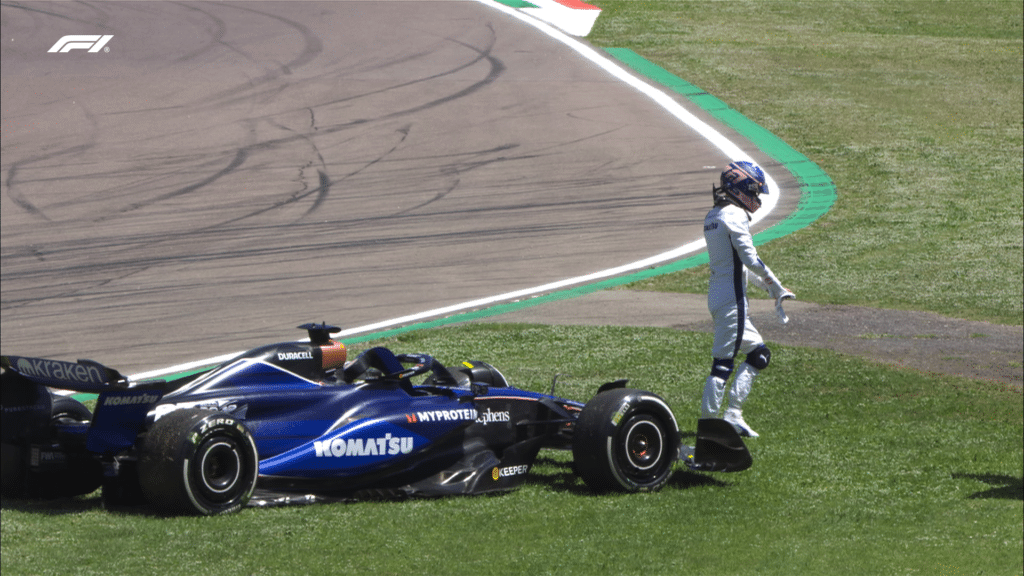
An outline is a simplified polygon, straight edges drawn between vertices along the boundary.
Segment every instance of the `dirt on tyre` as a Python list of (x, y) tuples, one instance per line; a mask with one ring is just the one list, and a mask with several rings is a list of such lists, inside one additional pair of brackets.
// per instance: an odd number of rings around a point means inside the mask
[(139, 484), (147, 501), (165, 513), (179, 515), (211, 515), (237, 512), (247, 504), (255, 488), (258, 476), (258, 455), (254, 439), (242, 422), (228, 414), (206, 410), (186, 409), (172, 412), (159, 419), (146, 434), (140, 452), (138, 467)]
[(596, 491), (638, 492), (659, 490), (668, 482), (678, 455), (680, 436), (677, 423), (671, 410), (665, 401), (656, 394), (639, 390), (620, 388), (600, 393), (587, 403), (576, 422), (573, 437), (573, 455), (575, 468), (588, 487)]

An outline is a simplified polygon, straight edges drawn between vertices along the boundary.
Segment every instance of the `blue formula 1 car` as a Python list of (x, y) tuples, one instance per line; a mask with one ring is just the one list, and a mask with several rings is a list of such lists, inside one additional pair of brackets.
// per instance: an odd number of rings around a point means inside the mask
[[(2, 356), (2, 485), (5, 496), (57, 497), (87, 494), (102, 486), (102, 502), (108, 507), (148, 503), (168, 514), (214, 514), (234, 512), (245, 506), (367, 498), (477, 494), (514, 489), (525, 480), (541, 448), (573, 450), (573, 467), (591, 489), (602, 491), (654, 491), (665, 486), (679, 457), (694, 471), (739, 471), (751, 466), (751, 456), (732, 426), (720, 420), (699, 420), (696, 447), (680, 446), (681, 435), (672, 411), (663, 399), (649, 392), (625, 388), (625, 379), (604, 385), (590, 401), (583, 403), (515, 388), (490, 364), (470, 360), (450, 369), (426, 354), (395, 354), (383, 347), (369, 349), (348, 363), (345, 345), (330, 338), (338, 327), (308, 323), (309, 341), (281, 343), (257, 348), (206, 371), (177, 380), (133, 382), (112, 369), (91, 361), (68, 362), (16, 356)], [(94, 413), (72, 398), (55, 394), (51, 388), (98, 394)]]

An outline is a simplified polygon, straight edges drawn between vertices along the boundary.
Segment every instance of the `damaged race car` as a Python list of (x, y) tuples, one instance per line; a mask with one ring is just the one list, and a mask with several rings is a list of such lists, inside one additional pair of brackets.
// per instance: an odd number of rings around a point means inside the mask
[[(699, 420), (695, 446), (681, 446), (681, 434), (672, 410), (662, 398), (650, 392), (626, 388), (626, 379), (607, 383), (585, 404), (548, 394), (514, 388), (493, 365), (473, 360), (448, 368), (427, 354), (396, 354), (384, 347), (369, 348), (348, 363), (345, 345), (330, 337), (340, 329), (324, 324), (305, 324), (310, 339), (255, 348), (217, 366), (174, 380), (133, 381), (112, 369), (87, 359), (74, 362), (15, 356), (2, 356), (2, 488), (5, 496), (54, 498), (88, 494), (102, 487), (102, 501), (107, 508), (147, 503), (167, 514), (222, 514), (253, 506), (354, 499), (477, 494), (514, 489), (524, 481), (541, 449), (572, 450), (574, 469), (592, 491), (658, 491), (668, 482), (677, 460), (696, 471), (739, 471), (751, 467), (751, 454), (730, 424), (718, 419)], [(94, 414), (77, 400), (53, 391), (66, 390), (97, 394)]]

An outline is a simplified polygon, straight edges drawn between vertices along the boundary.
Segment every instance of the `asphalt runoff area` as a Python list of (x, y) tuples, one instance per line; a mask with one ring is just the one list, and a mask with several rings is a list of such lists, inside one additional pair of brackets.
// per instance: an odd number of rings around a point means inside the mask
[[(646, 97), (614, 79), (561, 44), (509, 16), (474, 2), (340, 2), (190, 3), (153, 2), (4, 4), (2, 10), (2, 284), (3, 352), (66, 359), (89, 358), (131, 374), (301, 336), (293, 327), (311, 321), (358, 326), (609, 269), (661, 253), (700, 238), (711, 185), (729, 159)], [(754, 321), (770, 341), (831, 347), (907, 366), (1021, 383), (1021, 330), (921, 315), (864, 309), (824, 307), (796, 302), (791, 326), (777, 330), (756, 310)], [(664, 325), (689, 330), (710, 329), (703, 297), (613, 290), (515, 313), (507, 321)], [(800, 199), (791, 176), (721, 126), (717, 127), (776, 177), (784, 201), (759, 230), (781, 219)], [(113, 36), (101, 51), (47, 52), (62, 36), (89, 33), (96, 27)]]

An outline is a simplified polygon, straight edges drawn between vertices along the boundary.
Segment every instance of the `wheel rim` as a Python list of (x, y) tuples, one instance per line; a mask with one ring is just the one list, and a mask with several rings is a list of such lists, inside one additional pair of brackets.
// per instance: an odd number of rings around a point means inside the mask
[(200, 490), (205, 497), (213, 501), (219, 502), (229, 500), (234, 497), (234, 490), (240, 483), (243, 467), (242, 457), (235, 442), (227, 439), (219, 438), (208, 441), (201, 451), (197, 469)]
[(644, 474), (655, 469), (662, 460), (665, 447), (665, 438), (661, 427), (658, 422), (646, 417), (632, 419), (624, 429), (624, 435), (622, 445), (625, 461), (629, 469), (639, 474)]

